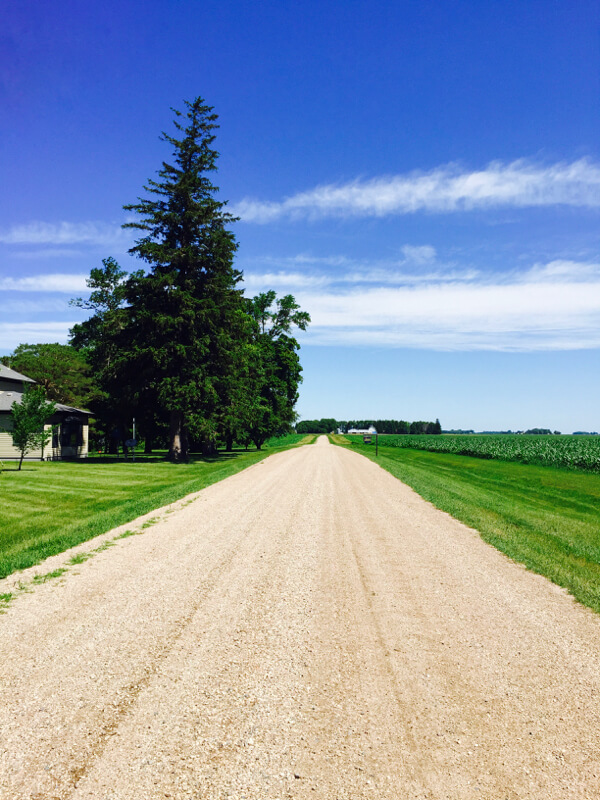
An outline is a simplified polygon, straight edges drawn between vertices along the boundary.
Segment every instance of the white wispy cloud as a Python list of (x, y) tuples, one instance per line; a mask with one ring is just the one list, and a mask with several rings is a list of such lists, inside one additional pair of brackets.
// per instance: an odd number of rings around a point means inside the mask
[(123, 229), (117, 224), (95, 221), (82, 222), (76, 223), (65, 221), (54, 223), (39, 221), (34, 221), (14, 226), (0, 231), (0, 243), (12, 245), (48, 245), (57, 246), (78, 245), (127, 246), (132, 238), (131, 232)]
[(296, 296), (303, 308), (309, 309), (313, 324), (305, 338), (306, 343), (333, 345), (370, 345), (445, 350), (488, 350), (523, 351), (600, 348), (600, 274), (586, 281), (563, 278), (534, 280), (532, 271), (527, 279), (503, 283), (498, 281), (437, 284), (409, 287), (376, 287), (324, 293), (301, 292)]
[(76, 323), (72, 322), (51, 322), (30, 322), (12, 323), (0, 322), (0, 352), (8, 352), (14, 350), (20, 343), (41, 343), (52, 342), (67, 343), (69, 329)]
[(590, 262), (578, 262), (571, 260), (554, 260), (546, 264), (536, 264), (532, 268), (521, 274), (521, 282), (533, 281), (556, 282), (572, 281), (575, 282), (588, 281), (592, 279), (600, 279), (600, 263)]
[(253, 273), (252, 272), (244, 274), (244, 287), (251, 291), (264, 291), (268, 289), (283, 290), (288, 290), (309, 287), (321, 287), (331, 283), (331, 279), (325, 275), (316, 275), (312, 276), (299, 272), (293, 272), (279, 271), (277, 272)]
[(246, 197), (230, 209), (245, 222), (268, 223), (281, 218), (310, 218), (373, 216), (377, 217), (413, 213), (419, 211), (446, 213), (507, 206), (522, 207), (560, 205), (600, 207), (600, 165), (588, 159), (544, 165), (522, 159), (509, 163), (493, 162), (481, 170), (465, 171), (452, 164), (439, 167), (428, 172), (414, 172), (406, 174), (318, 186), (279, 201), (266, 201)]
[[(443, 350), (493, 350), (516, 351), (584, 349), (600, 347), (600, 263), (561, 259), (536, 264), (524, 270), (499, 273), (439, 264), (432, 252), (426, 266), (434, 268), (412, 273), (408, 261), (399, 269), (348, 261), (346, 270), (313, 276), (309, 282), (302, 273), (279, 271), (277, 284), (285, 291), (293, 291), (301, 306), (311, 312), (312, 324), (302, 341), (316, 345), (332, 345), (402, 347)], [(252, 283), (269, 286), (270, 274), (255, 275)]]
[(86, 285), (87, 274), (79, 274), (55, 273), (29, 276), (17, 278), (0, 276), (0, 291), (30, 292), (43, 293), (51, 292), (72, 294), (82, 292), (82, 293), (90, 292)]
[(265, 291), (269, 289), (287, 292), (291, 292), (306, 288), (327, 288), (355, 286), (362, 284), (400, 286), (437, 283), (441, 284), (471, 281), (477, 278), (480, 274), (478, 270), (472, 269), (439, 270), (416, 273), (399, 269), (365, 265), (363, 268), (355, 266), (350, 270), (335, 274), (329, 273), (306, 274), (299, 272), (281, 270), (277, 272), (245, 272), (243, 286), (250, 292)]

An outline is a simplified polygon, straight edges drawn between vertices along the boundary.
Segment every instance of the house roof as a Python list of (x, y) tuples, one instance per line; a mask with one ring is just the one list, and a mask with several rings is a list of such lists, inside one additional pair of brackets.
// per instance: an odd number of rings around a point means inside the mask
[[(14, 402), (21, 403), (23, 394), (22, 392), (12, 391), (0, 391), (0, 412), (10, 411)], [(92, 413), (88, 410), (82, 409), (55, 402), (56, 412), (66, 413), (83, 414), (88, 415)]]
[(35, 383), (34, 380), (8, 367), (3, 364), (0, 364), (0, 379), (9, 380), (17, 382)]
[[(14, 402), (21, 403), (23, 392), (17, 390), (15, 386), (15, 390), (5, 391), (0, 390), (0, 412), (5, 411), (10, 411)], [(0, 363), (0, 379), (11, 381), (20, 384), (24, 383), (35, 384), (36, 381)], [(90, 415), (92, 412), (86, 409), (82, 409), (59, 403), (55, 403), (57, 412), (68, 413), (74, 413)]]

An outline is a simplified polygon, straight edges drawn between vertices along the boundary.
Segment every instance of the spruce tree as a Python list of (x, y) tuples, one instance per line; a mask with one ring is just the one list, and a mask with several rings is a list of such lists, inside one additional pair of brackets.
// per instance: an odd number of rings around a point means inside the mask
[(231, 390), (231, 368), (238, 358), (236, 350), (246, 327), (245, 312), (238, 283), (243, 275), (232, 266), (237, 243), (228, 227), (235, 219), (215, 196), (219, 189), (210, 181), (210, 173), (216, 170), (217, 151), (213, 147), (217, 116), (201, 97), (185, 103), (185, 112), (174, 110), (176, 135), (162, 134), (161, 139), (172, 147), (172, 164), (164, 162), (156, 180), (149, 180), (144, 189), (153, 197), (123, 207), (140, 217), (124, 226), (145, 232), (130, 251), (151, 266), (148, 275), (137, 274), (128, 281), (126, 294), (129, 321), (123, 333), (121, 354), (130, 371), (135, 369), (135, 380), (150, 390), (170, 418), (169, 457), (173, 460), (187, 459), (189, 435), (202, 442), (205, 450), (211, 449), (216, 439), (218, 414)]

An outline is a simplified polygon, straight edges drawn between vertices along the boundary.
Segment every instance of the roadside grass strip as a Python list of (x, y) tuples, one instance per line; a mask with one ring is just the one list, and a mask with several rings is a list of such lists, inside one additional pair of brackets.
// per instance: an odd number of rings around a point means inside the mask
[[(47, 573), (35, 575), (28, 581), (20, 581), (16, 589), (9, 593), (0, 594), (0, 614), (5, 613), (13, 602), (22, 594), (31, 593), (35, 587), (60, 577), (70, 571), (71, 567), (79, 566), (103, 552), (116, 545), (119, 540), (144, 534), (147, 529), (160, 521), (161, 517), (153, 517), (141, 524), (139, 529), (128, 529), (113, 537), (104, 541), (97, 547), (90, 551), (85, 551), (75, 554), (67, 561), (65, 566), (56, 569)], [(196, 497), (181, 503), (179, 507), (183, 507), (193, 502)], [(163, 516), (176, 510), (177, 509), (169, 509), (164, 512)]]
[(517, 562), (566, 589), (581, 603), (600, 613), (600, 475), (557, 468), (521, 464), (400, 448), (379, 446), (379, 457), (375, 459), (375, 446), (353, 444), (352, 449), (370, 458), (434, 505), (478, 531), (483, 539)]
[(47, 558), (58, 554), (237, 473), (275, 453), (310, 442), (317, 437), (291, 435), (274, 440), (261, 451), (243, 449), (209, 458), (198, 458), (186, 464), (171, 464), (159, 456), (147, 458), (136, 456), (136, 462), (94, 457), (78, 462), (25, 462), (20, 473), (15, 462), (5, 465), (0, 477), (0, 579), (41, 562)]
[(60, 568), (47, 573), (34, 576), (30, 583), (33, 585), (38, 585), (57, 578), (61, 577), (64, 573), (68, 571), (67, 568)]

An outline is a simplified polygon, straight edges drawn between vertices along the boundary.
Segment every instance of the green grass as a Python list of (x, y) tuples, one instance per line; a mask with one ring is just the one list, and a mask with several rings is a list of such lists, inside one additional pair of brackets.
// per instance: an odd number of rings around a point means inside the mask
[(600, 475), (550, 467), (544, 467), (408, 449), (379, 446), (379, 457), (375, 459), (375, 445), (354, 443), (346, 445), (371, 458), (396, 477), (410, 486), (432, 504), (479, 531), (482, 538), (516, 561), (567, 589), (581, 603), (600, 613)]
[[(312, 437), (294, 435), (274, 440), (261, 451), (241, 450), (207, 459), (196, 459), (187, 464), (172, 464), (159, 457), (136, 457), (136, 463), (108, 457), (96, 457), (80, 462), (25, 462), (20, 473), (15, 462), (4, 462), (4, 468), (0, 475), (0, 578), (34, 565), (48, 557), (54, 555), (236, 473), (274, 453), (305, 442)], [(76, 555), (71, 560), (72, 564), (84, 563), (86, 555)], [(143, 527), (153, 524), (151, 519)]]
[(67, 568), (60, 568), (53, 571), (43, 574), (39, 575), (35, 575), (31, 581), (32, 584), (36, 585), (44, 583), (62, 576), (66, 571), (67, 573)]
[(277, 446), (293, 446), (298, 445), (313, 444), (319, 436), (316, 434), (289, 434), (283, 436), (270, 438), (266, 443), (266, 446), (270, 447)]

